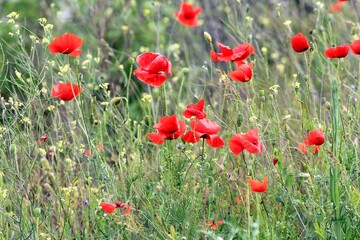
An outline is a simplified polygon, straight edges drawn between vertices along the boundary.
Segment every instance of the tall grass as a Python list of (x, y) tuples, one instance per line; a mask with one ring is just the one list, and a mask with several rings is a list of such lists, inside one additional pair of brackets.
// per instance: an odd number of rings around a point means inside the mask
[[(0, 70), (0, 139), (0, 239), (287, 239), (358, 239), (360, 235), (359, 125), (360, 113), (359, 102), (359, 55), (352, 54), (340, 60), (328, 59), (322, 54), (327, 46), (350, 42), (360, 37), (360, 28), (356, 0), (344, 3), (342, 12), (331, 14), (326, 9), (333, 1), (308, 1), (298, 4), (294, 1), (278, 3), (251, 1), (200, 1), (193, 4), (204, 8), (199, 18), (202, 22), (198, 28), (185, 28), (172, 17), (179, 4), (171, 1), (85, 1), (59, 1), (36, 8), (40, 22), (14, 2), (5, 6), (1, 17)], [(189, 145), (179, 139), (155, 146), (146, 136), (162, 116), (175, 114), (189, 125), (181, 115), (187, 104), (193, 103), (205, 98), (207, 117), (221, 125), (220, 135), (226, 144), (223, 148), (213, 149), (202, 141)], [(247, 41), (255, 47), (253, 78), (249, 83), (233, 82), (226, 73), (235, 69), (232, 64), (216, 63), (209, 58), (210, 48), (218, 51), (216, 41), (232, 47)], [(160, 52), (173, 63), (173, 74), (161, 88), (148, 87), (133, 76), (136, 56), (147, 51)], [(48, 43), (64, 32), (73, 32), (83, 39), (83, 54), (77, 59), (64, 55), (49, 54)], [(259, 139), (264, 147), (263, 154), (252, 155), (246, 152), (235, 156), (229, 149), (228, 141), (236, 133), (244, 133), (254, 128), (259, 130)], [(50, 87), (60, 81), (77, 83), (83, 87), (81, 95), (69, 103), (51, 97)], [(313, 128), (325, 131), (325, 142), (317, 154), (303, 154), (297, 146)], [(301, 55), (291, 49), (290, 36), (302, 31), (312, 42), (312, 50)], [(100, 202), (116, 202), (129, 202), (132, 210), (128, 216), (119, 208), (112, 214), (106, 214), (99, 206)], [(269, 176), (269, 188), (263, 193), (252, 192), (246, 181), (249, 177), (260, 180)], [(209, 221), (224, 221), (216, 230), (210, 230)], [(47, 140), (40, 143), (39, 138), (47, 134)], [(211, 41), (203, 35), (205, 31), (212, 37)], [(19, 13), (7, 16), (12, 10)], [(273, 165), (274, 157), (280, 160)]]

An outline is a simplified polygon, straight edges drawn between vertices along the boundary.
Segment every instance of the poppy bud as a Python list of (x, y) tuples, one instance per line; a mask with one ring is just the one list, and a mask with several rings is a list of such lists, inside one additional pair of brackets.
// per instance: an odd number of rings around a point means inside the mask
[(259, 96), (264, 96), (264, 92), (265, 94), (264, 90), (259, 90)]
[(273, 165), (275, 166), (278, 162), (278, 158), (274, 157), (276, 158), (273, 158)]
[(204, 31), (204, 36), (205, 40), (209, 42), (210, 44), (212, 42), (212, 38), (210, 34), (208, 32)]
[(272, 94), (269, 94), (268, 98), (271, 102), (274, 98)]
[(40, 216), (41, 214), (41, 208), (35, 208), (34, 211), (34, 215), (36, 216)]
[(266, 100), (265, 96), (261, 96), (260, 98), (261, 102), (265, 102)]
[(114, 97), (110, 102), (111, 105), (114, 106), (118, 105), (121, 101), (121, 98), (119, 97)]
[(186, 67), (182, 69), (183, 74), (188, 74), (189, 72), (189, 68), (186, 68)]
[(135, 61), (134, 58), (132, 58), (132, 57), (128, 59), (129, 64), (133, 65)]
[(80, 63), (78, 59), (76, 59), (74, 60), (74, 64), (77, 68), (78, 67)]
[(12, 154), (16, 154), (17, 152), (17, 148), (15, 144), (11, 144), (9, 148), (11, 153)]
[(328, 101), (325, 102), (325, 106), (329, 111), (331, 107), (331, 105), (329, 101)]

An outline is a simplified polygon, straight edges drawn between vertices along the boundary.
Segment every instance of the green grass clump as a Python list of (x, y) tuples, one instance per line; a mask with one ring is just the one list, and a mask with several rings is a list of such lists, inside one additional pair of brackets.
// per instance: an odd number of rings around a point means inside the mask
[[(285, 3), (264, 3), (260, 1), (200, 1), (193, 4), (202, 7), (198, 27), (188, 28), (180, 24), (173, 15), (180, 7), (173, 1), (70, 1), (47, 3), (24, 5), (25, 0), (0, 4), (4, 13), (0, 19), (0, 239), (356, 239), (360, 238), (359, 120), (360, 76), (359, 56), (350, 52), (346, 58), (332, 59), (324, 57), (324, 50), (331, 45), (348, 44), (360, 38), (359, 5), (356, 1), (344, 2), (342, 12), (328, 13), (332, 1), (289, 1)], [(146, 135), (157, 131), (153, 127), (163, 115), (175, 115), (189, 126), (190, 121), (181, 116), (187, 105), (195, 103), (204, 98), (207, 117), (221, 126), (220, 135), (226, 146), (212, 149), (203, 139), (193, 145), (178, 138), (156, 146)], [(253, 63), (252, 79), (245, 83), (232, 81), (228, 74), (237, 67), (232, 63), (213, 62), (208, 51), (220, 52), (216, 42), (233, 47), (246, 42), (254, 46), (255, 54), (246, 60)], [(160, 88), (151, 87), (139, 81), (132, 72), (139, 67), (135, 60), (138, 55), (148, 51), (163, 54), (172, 64), (172, 73)], [(229, 140), (236, 134), (244, 134), (251, 129), (257, 129), (263, 148), (262, 154), (250, 154), (247, 150), (236, 156), (229, 150)], [(55, 37), (71, 31), (82, 39), (82, 54), (77, 58), (62, 54), (50, 54), (48, 47)], [(81, 86), (83, 92), (76, 98), (65, 102), (51, 96), (51, 87), (60, 82), (71, 82)], [(325, 141), (315, 155), (311, 146), (305, 155), (298, 147), (313, 129), (321, 129), (325, 135)], [(291, 47), (290, 37), (301, 31), (311, 43), (310, 50), (296, 54)], [(116, 209), (111, 215), (101, 209), (100, 202), (115, 203), (116, 199), (130, 204), (131, 212), (125, 215), (125, 209)], [(266, 175), (269, 179), (268, 189), (263, 193), (252, 192), (247, 179), (262, 180)]]

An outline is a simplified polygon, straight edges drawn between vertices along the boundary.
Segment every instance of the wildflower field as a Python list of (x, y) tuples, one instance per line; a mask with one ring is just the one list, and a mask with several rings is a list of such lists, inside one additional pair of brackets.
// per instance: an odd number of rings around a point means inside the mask
[(360, 239), (360, 103), (360, 0), (273, 0), (149, 1), (127, 0), (69, 0), (59, 1), (20, 0), (0, 2), (0, 239), (276, 239)]

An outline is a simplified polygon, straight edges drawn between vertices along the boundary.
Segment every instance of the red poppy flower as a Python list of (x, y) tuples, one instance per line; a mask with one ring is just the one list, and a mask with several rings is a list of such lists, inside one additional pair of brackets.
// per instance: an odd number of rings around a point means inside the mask
[(215, 224), (212, 220), (207, 221), (209, 222), (205, 222), (205, 225), (210, 227), (210, 229), (214, 231), (222, 224), (223, 224), (223, 221), (219, 220), (221, 221), (217, 221)]
[(117, 204), (114, 204), (106, 202), (101, 202), (100, 205), (103, 211), (110, 214), (114, 212), (115, 209), (119, 207)]
[(38, 144), (42, 144), (41, 143), (46, 141), (47, 139), (47, 134), (43, 134), (39, 139)]
[(235, 134), (229, 141), (229, 147), (232, 152), (236, 155), (240, 153), (245, 149), (252, 154), (256, 154), (258, 153), (262, 154), (262, 145), (260, 141), (258, 139), (258, 131), (255, 129), (251, 129), (253, 130), (249, 130), (246, 134)]
[(323, 131), (320, 129), (316, 130), (314, 130), (310, 131), (307, 137), (304, 142), (308, 145), (322, 145), (324, 143), (325, 139)]
[[(86, 149), (84, 153), (85, 156), (90, 157), (92, 153), (90, 149)], [(98, 151), (101, 152), (103, 151), (103, 146), (102, 145), (98, 145), (97, 148)]]
[(329, 58), (343, 58), (347, 56), (348, 54), (349, 48), (350, 47), (345, 44), (342, 44), (342, 45), (335, 47), (331, 47), (327, 48), (324, 52), (324, 55)]
[(130, 212), (130, 205), (127, 203), (122, 203), (118, 200), (116, 200), (114, 204), (106, 202), (101, 202), (100, 205), (103, 211), (110, 214), (114, 212), (116, 208), (121, 208), (119, 209), (125, 208), (125, 214), (129, 214)]
[(234, 201), (236, 204), (240, 203), (242, 200), (240, 194)]
[(180, 12), (175, 12), (174, 15), (181, 24), (188, 27), (197, 27), (198, 25), (198, 18), (197, 20), (198, 15), (202, 10), (202, 8), (200, 7), (194, 8), (192, 4), (190, 3), (185, 2), (181, 2), (180, 5)]
[(57, 85), (53, 85), (51, 89), (51, 96), (65, 101), (69, 101), (73, 99), (79, 95), (82, 91), (81, 87), (78, 86), (69, 82), (65, 83), (60, 83)]
[(185, 142), (195, 143), (199, 141), (201, 137), (202, 138), (205, 138), (208, 145), (215, 148), (219, 148), (225, 145), (224, 144), (224, 143), (220, 136), (217, 135), (221, 128), (216, 122), (213, 122), (208, 119), (204, 118), (202, 119), (198, 119), (194, 118), (190, 123), (192, 130), (191, 130), (185, 134), (182, 138)]
[(186, 130), (186, 125), (184, 121), (180, 120), (178, 120), (175, 114), (174, 115), (161, 117), (158, 123), (153, 126), (156, 130), (157, 128), (157, 133), (150, 133), (149, 132), (148, 137), (153, 143), (158, 144), (163, 144), (164, 140), (169, 140), (176, 139), (183, 135)]
[(313, 154), (317, 154), (320, 149), (320, 145), (316, 145), (314, 149)]
[(360, 38), (359, 40), (355, 40), (352, 44), (349, 45), (351, 49), (354, 54), (358, 54), (359, 56), (360, 52)]
[(294, 36), (291, 37), (291, 41), (292, 47), (293, 48), (295, 52), (303, 52), (309, 49), (310, 45), (307, 39), (302, 33), (299, 33)]
[(127, 209), (125, 210), (125, 214), (129, 214), (131, 210), (130, 205), (127, 203), (121, 203), (119, 207), (120, 208), (122, 209), (123, 208)]
[(240, 82), (247, 82), (251, 80), (253, 71), (252, 73), (253, 64), (251, 63), (243, 63), (238, 66), (235, 71), (229, 72), (229, 75), (232, 80)]
[(187, 105), (187, 109), (183, 112), (183, 116), (186, 118), (190, 118), (194, 116), (199, 119), (206, 118), (206, 114), (204, 111), (204, 99), (201, 99), (198, 103), (194, 104), (191, 104)]
[(301, 143), (299, 143), (298, 148), (303, 154), (308, 154), (308, 149), (305, 143), (303, 142)]
[(54, 41), (50, 43), (49, 48), (50, 52), (54, 54), (59, 53), (65, 54), (69, 54), (71, 56), (78, 57), (82, 52), (79, 48), (81, 47), (82, 43), (82, 39), (77, 36), (77, 35), (70, 33), (66, 33), (59, 37), (54, 37)]
[(340, 1), (338, 2), (337, 2), (331, 5), (328, 10), (330, 13), (340, 12), (342, 9), (342, 5)]
[(245, 60), (246, 59), (251, 55), (254, 53), (254, 49), (252, 45), (247, 43), (241, 44), (236, 47), (233, 49), (218, 42), (217, 43), (217, 44), (221, 52), (222, 53), (217, 53), (212, 50), (210, 52), (210, 56), (212, 60), (216, 62), (223, 61), (227, 62), (232, 61), (236, 61), (240, 62)]
[(134, 73), (138, 78), (140, 80), (151, 86), (160, 87), (165, 81), (167, 77), (165, 73), (172, 77), (172, 65), (170, 61), (166, 57), (162, 55), (157, 53), (148, 52), (140, 55), (136, 58), (136, 62), (137, 62), (140, 68), (136, 69)]
[(268, 186), (268, 177), (264, 177), (263, 182), (258, 181), (253, 179), (248, 179), (247, 182), (248, 184), (249, 182), (252, 192), (265, 192)]
[(274, 157), (276, 158), (273, 158), (273, 165), (275, 166), (278, 162), (278, 158)]

